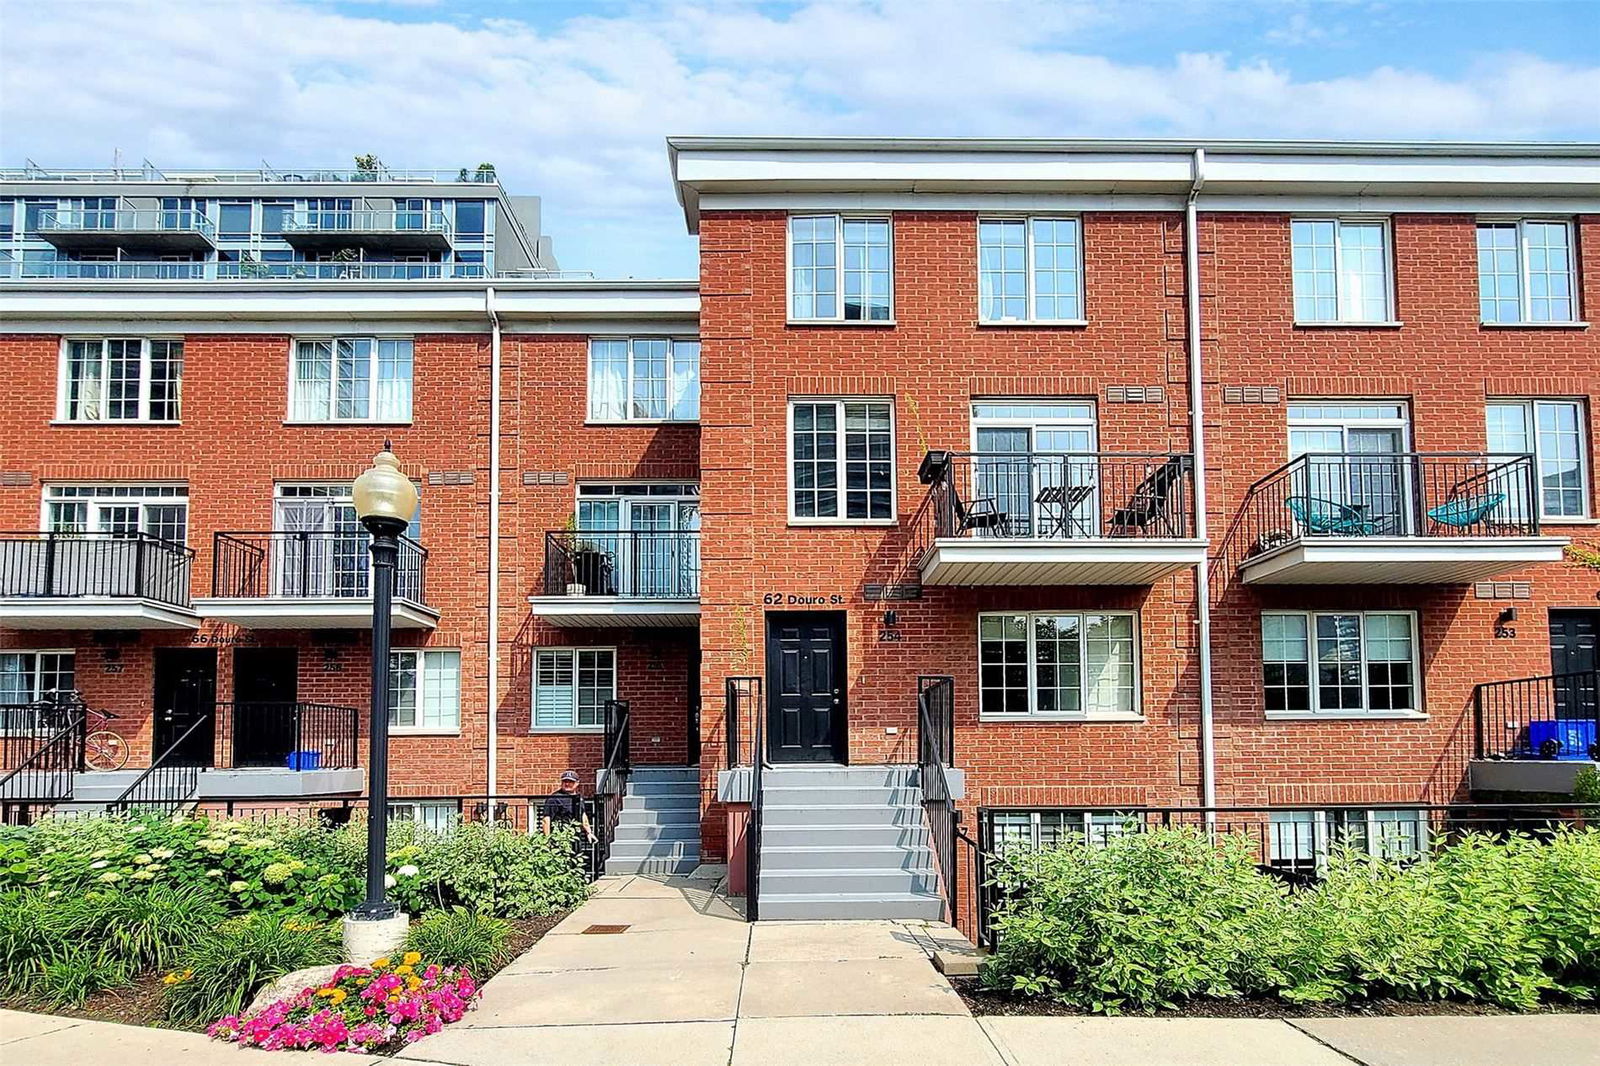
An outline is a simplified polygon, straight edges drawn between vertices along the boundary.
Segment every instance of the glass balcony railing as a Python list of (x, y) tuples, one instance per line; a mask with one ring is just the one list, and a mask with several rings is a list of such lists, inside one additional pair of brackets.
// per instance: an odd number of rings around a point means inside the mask
[(283, 232), (286, 239), (291, 239), (297, 234), (439, 234), (449, 238), (453, 231), (451, 224), (443, 211), (433, 210), (312, 210), (290, 214), (284, 219)]
[(47, 239), (56, 234), (196, 234), (214, 243), (216, 237), (215, 224), (202, 213), (191, 209), (138, 209), (118, 208), (44, 211), (39, 214), (38, 232)]

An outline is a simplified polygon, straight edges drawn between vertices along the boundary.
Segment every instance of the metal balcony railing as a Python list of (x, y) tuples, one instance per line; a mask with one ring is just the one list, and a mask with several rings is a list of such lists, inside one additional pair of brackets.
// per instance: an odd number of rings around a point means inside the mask
[(217, 703), (216, 766), (233, 768), (272, 767), (302, 770), (355, 768), (358, 764), (359, 709), (352, 707), (312, 702), (248, 701)]
[(352, 260), (346, 261), (230, 262), (216, 264), (216, 276), (221, 279), (310, 280), (434, 280), (452, 277), (483, 277), (484, 273), (482, 264), (452, 264), (436, 262), (386, 262)]
[[(324, 531), (218, 532), (214, 537), (212, 596), (220, 598), (263, 599), (363, 599), (371, 596), (370, 536), (363, 530), (349, 531)], [(393, 598), (424, 606), (427, 550), (409, 538), (401, 537)]]
[(1474, 688), (1475, 754), (1477, 758), (1552, 759), (1579, 760), (1600, 758), (1600, 672), (1594, 670), (1484, 683)]
[(698, 531), (599, 531), (565, 530), (547, 532), (542, 595), (578, 595), (649, 599), (692, 600), (699, 596), (700, 559)]
[(205, 278), (208, 263), (198, 260), (63, 260), (0, 263), (0, 277), (109, 280), (196, 280)]
[(356, 209), (352, 210), (312, 210), (296, 212), (285, 217), (283, 227), (285, 236), (301, 233), (342, 234), (436, 233), (449, 237), (454, 231), (444, 211), (407, 209), (390, 210)]
[(193, 209), (145, 209), (123, 208), (107, 209), (94, 208), (90, 209), (64, 209), (40, 212), (38, 226), (39, 235), (46, 237), (58, 233), (119, 233), (134, 234), (157, 233), (184, 233), (200, 235), (213, 242), (216, 238), (215, 224), (202, 213)]
[(0, 598), (69, 598), (104, 597), (145, 599), (183, 608), (190, 607), (190, 581), (194, 551), (188, 547), (143, 533), (48, 532), (40, 533), (0, 533)]

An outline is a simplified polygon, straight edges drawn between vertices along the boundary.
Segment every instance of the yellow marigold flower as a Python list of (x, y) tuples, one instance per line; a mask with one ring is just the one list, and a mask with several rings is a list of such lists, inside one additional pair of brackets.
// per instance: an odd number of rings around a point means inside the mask
[(403, 965), (396, 967), (394, 972), (398, 975), (409, 975), (413, 973), (413, 967), (410, 965)]
[(330, 1000), (333, 1006), (337, 1007), (346, 999), (348, 994), (341, 989), (336, 988), (331, 990)]
[(423, 956), (418, 952), (412, 951), (404, 954), (402, 961), (406, 966), (414, 966), (420, 962)]
[(407, 986), (408, 990), (414, 991), (420, 988), (423, 983), (420, 977), (413, 976), (407, 977)]
[(386, 969), (390, 964), (389, 956), (385, 956), (373, 961), (372, 968), (379, 970)]

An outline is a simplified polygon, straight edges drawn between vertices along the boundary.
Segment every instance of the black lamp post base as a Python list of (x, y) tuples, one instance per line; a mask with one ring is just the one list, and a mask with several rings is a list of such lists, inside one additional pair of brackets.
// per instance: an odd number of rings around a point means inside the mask
[(357, 905), (349, 914), (350, 919), (356, 921), (386, 921), (394, 918), (399, 912), (398, 904), (387, 900), (377, 902), (369, 901)]

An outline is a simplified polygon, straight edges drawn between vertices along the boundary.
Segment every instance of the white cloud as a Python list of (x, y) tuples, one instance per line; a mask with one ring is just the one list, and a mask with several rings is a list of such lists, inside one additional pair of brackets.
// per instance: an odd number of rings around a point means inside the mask
[[(335, 164), (370, 150), (397, 166), (459, 167), (493, 160), (514, 191), (540, 193), (564, 265), (615, 273), (689, 275), (695, 264), (667, 179), (663, 137), (671, 133), (987, 135), (1162, 135), (1488, 138), (1593, 135), (1600, 67), (1574, 67), (1526, 55), (1485, 55), (1451, 77), (1381, 65), (1330, 78), (1299, 78), (1287, 67), (1215, 53), (1181, 53), (1142, 64), (1093, 53), (1096, 31), (1128, 31), (1126, 5), (1021, 1), (1002, 6), (953, 0), (887, 0), (866, 5), (817, 1), (778, 11), (703, 3), (607, 7), (544, 29), (507, 15), (472, 20), (447, 6), (363, 4), (348, 13), (313, 3), (9, 0), (0, 42), (0, 156), (66, 166), (109, 163), (113, 149), (168, 165)], [(1271, 39), (1315, 37), (1319, 28), (1293, 15)]]

